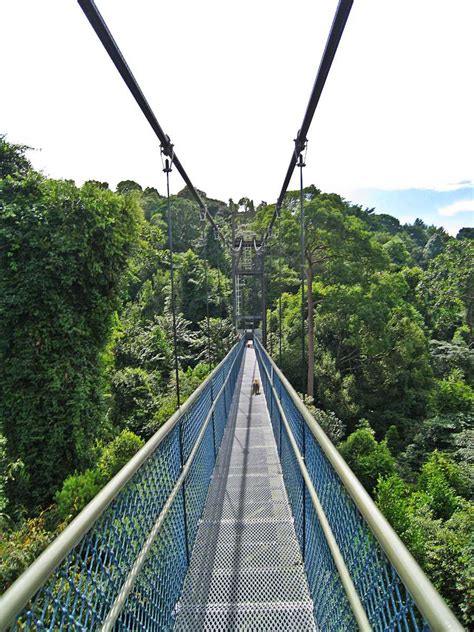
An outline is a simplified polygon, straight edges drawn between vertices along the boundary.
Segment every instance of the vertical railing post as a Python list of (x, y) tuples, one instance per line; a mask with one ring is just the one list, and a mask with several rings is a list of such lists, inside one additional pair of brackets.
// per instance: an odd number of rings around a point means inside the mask
[(225, 386), (223, 390), (224, 406), (224, 412), (227, 419), (228, 412), (227, 405), (227, 403), (226, 388)]
[[(214, 453), (214, 457), (216, 460), (217, 454), (216, 430), (215, 427), (215, 410), (213, 409), (211, 414), (212, 426), (213, 439)], [(213, 379), (211, 379), (210, 387), (211, 389), (211, 409), (214, 403), (214, 396)]]
[(273, 399), (272, 388), (271, 388), (273, 385), (273, 367), (271, 367), (270, 382), (270, 398), (269, 396), (270, 402), (270, 419), (273, 420)]
[[(187, 516), (186, 495), (185, 491), (186, 481), (183, 482), (181, 489), (183, 500), (184, 529), (185, 539), (186, 558), (188, 566), (190, 561), (189, 540), (188, 531)], [(186, 413), (181, 419), (179, 423), (179, 438), (180, 458), (181, 470), (183, 470), (185, 464), (184, 457), (183, 432), (183, 422), (188, 417)]]
[[(303, 538), (302, 549), (303, 561), (306, 561), (306, 484), (302, 475), (303, 497)], [(306, 425), (303, 418), (302, 419), (303, 435), (302, 458), (306, 466)]]

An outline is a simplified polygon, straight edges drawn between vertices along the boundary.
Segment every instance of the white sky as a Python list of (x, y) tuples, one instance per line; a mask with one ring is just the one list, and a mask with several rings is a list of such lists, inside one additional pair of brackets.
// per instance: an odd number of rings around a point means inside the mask
[[(231, 2), (212, 0), (98, 0), (97, 4), (166, 133), (170, 135), (180, 159), (195, 185), (212, 197), (274, 201), (278, 195), (337, 4), (337, 0), (242, 0)], [(352, 189), (370, 187), (389, 189), (420, 187), (444, 189), (459, 181), (473, 179), (474, 45), (474, 0), (356, 0), (311, 129), (305, 182), (347, 195)], [(120, 180), (128, 178), (165, 191), (157, 140), (75, 0), (1, 0), (0, 5), (0, 48), (1, 70), (0, 129), (11, 139), (43, 150), (32, 155), (34, 165), (54, 177), (105, 180), (113, 186)], [(179, 190), (183, 185), (177, 173), (173, 178), (173, 191)]]

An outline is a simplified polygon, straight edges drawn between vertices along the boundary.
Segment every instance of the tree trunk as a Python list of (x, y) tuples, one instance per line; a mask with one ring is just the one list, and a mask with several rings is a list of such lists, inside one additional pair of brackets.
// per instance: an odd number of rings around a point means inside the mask
[(310, 263), (306, 269), (307, 285), (307, 305), (308, 311), (307, 315), (308, 323), (308, 350), (307, 367), (308, 371), (307, 376), (307, 392), (308, 398), (314, 398), (314, 308), (313, 285), (314, 272), (313, 267)]

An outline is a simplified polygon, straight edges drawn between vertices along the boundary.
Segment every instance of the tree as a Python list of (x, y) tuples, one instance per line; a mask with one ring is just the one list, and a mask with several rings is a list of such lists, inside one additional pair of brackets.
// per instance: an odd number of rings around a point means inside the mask
[(418, 287), (418, 291), (425, 306), (425, 315), (435, 337), (439, 340), (446, 340), (451, 341), (457, 329), (466, 326), (466, 343), (471, 344), (474, 340), (474, 267), (471, 263), (474, 259), (474, 242), (469, 239), (449, 241), (444, 251), (432, 260)]
[(426, 260), (430, 260), (434, 258), (440, 254), (444, 249), (446, 241), (439, 233), (434, 233), (429, 239), (424, 248), (423, 253), (423, 258)]
[(347, 285), (338, 284), (321, 288), (323, 298), (315, 315), (316, 331), (316, 358), (315, 369), (317, 398), (323, 408), (333, 411), (352, 428), (358, 416), (368, 417), (378, 436), (383, 436), (389, 425), (396, 424), (402, 437), (405, 432), (401, 425), (405, 419), (421, 418), (424, 413), (432, 380), (427, 343), (420, 314), (404, 300), (409, 290), (402, 273), (385, 272), (372, 275), (370, 283)]
[(237, 340), (236, 332), (230, 319), (213, 317), (209, 319), (209, 331), (208, 333), (207, 319), (204, 319), (198, 323), (199, 329), (195, 343), (196, 357), (198, 361), (210, 364), (215, 365), (223, 359), (233, 345)]
[(405, 477), (413, 480), (413, 472), (418, 471), (434, 450), (449, 454), (456, 462), (469, 464), (470, 459), (468, 455), (473, 449), (469, 450), (470, 441), (466, 439), (470, 429), (474, 427), (474, 413), (457, 413), (445, 415), (437, 415), (424, 420), (418, 423), (409, 444), (405, 448), (399, 459)]
[(460, 369), (465, 376), (468, 383), (471, 383), (474, 378), (474, 349), (467, 346), (465, 342), (450, 342), (439, 340), (431, 340), (429, 344), (430, 346), (430, 360), (436, 377), (441, 378), (445, 378), (455, 369)]
[[(437, 469), (430, 477), (431, 490), (435, 493), (436, 501), (425, 491), (408, 486), (397, 474), (379, 480), (376, 490), (376, 501), (380, 509), (441, 594), (468, 630), (474, 620), (472, 593), (472, 535), (474, 527), (474, 510), (471, 504), (458, 497), (453, 506), (453, 488), (449, 485), (440, 482), (446, 478)], [(445, 519), (433, 515), (433, 501), (449, 517)]]
[(0, 180), (9, 177), (18, 178), (25, 177), (31, 169), (30, 163), (25, 155), (27, 150), (32, 149), (24, 145), (17, 145), (7, 142), (5, 134), (0, 134)]
[(395, 236), (384, 244), (383, 248), (389, 257), (394, 266), (401, 267), (410, 263), (411, 257), (409, 252), (403, 239), (398, 236)]
[[(365, 228), (362, 221), (351, 214), (351, 209), (340, 196), (333, 194), (323, 194), (313, 187), (310, 191), (304, 191), (309, 200), (305, 205), (305, 266), (307, 306), (307, 344), (308, 348), (307, 359), (307, 383), (306, 392), (311, 399), (314, 395), (314, 303), (313, 284), (316, 278), (324, 277), (326, 282), (333, 279), (343, 283), (349, 280), (362, 279), (375, 269), (380, 269), (386, 262), (380, 247), (372, 240), (372, 236)], [(290, 194), (289, 210), (281, 221), (285, 240), (293, 244), (293, 257), (297, 260), (298, 242), (298, 216), (291, 210), (295, 195)]]
[(109, 189), (109, 184), (106, 182), (94, 180), (88, 180), (84, 183), (86, 184), (94, 186), (97, 188), (105, 189)]
[(458, 240), (469, 239), (474, 239), (474, 227), (462, 227), (458, 232), (456, 236), (457, 241)]
[(457, 508), (460, 506), (460, 494), (466, 491), (466, 482), (458, 465), (456, 464), (445, 455), (435, 450), (423, 466), (418, 479), (418, 488), (422, 490), (428, 494), (430, 508), (435, 518), (449, 519)]
[(116, 192), (123, 195), (132, 191), (137, 191), (141, 193), (143, 188), (139, 184), (134, 181), (130, 180), (125, 180), (118, 183), (116, 188)]
[(369, 492), (373, 492), (380, 477), (387, 477), (395, 473), (395, 461), (390, 452), (385, 441), (377, 442), (370, 427), (366, 426), (357, 430), (350, 435), (347, 440), (340, 444), (339, 451), (360, 481)]
[(4, 201), (0, 227), (0, 317), (1, 417), (7, 442), (9, 460), (22, 459), (27, 475), (35, 484), (21, 490), (15, 480), (8, 487), (11, 502), (21, 502), (31, 508), (48, 502), (65, 477), (76, 468), (83, 468), (90, 460), (90, 449), (103, 423), (103, 375), (100, 358), (110, 333), (112, 316), (119, 303), (121, 286), (129, 257), (136, 241), (140, 212), (133, 197), (126, 198), (90, 184), (77, 189), (71, 182), (48, 180), (23, 167), (0, 181)]
[(158, 401), (156, 396), (159, 392), (160, 376), (159, 374), (149, 372), (142, 368), (127, 367), (113, 373), (111, 383), (112, 405), (110, 413), (111, 420), (116, 428), (125, 428), (140, 436), (151, 418), (156, 411)]
[(463, 374), (460, 369), (453, 369), (446, 379), (437, 380), (435, 387), (430, 395), (430, 400), (429, 405), (430, 411), (433, 415), (440, 414), (445, 414), (468, 413), (474, 411), (474, 389), (465, 383)]

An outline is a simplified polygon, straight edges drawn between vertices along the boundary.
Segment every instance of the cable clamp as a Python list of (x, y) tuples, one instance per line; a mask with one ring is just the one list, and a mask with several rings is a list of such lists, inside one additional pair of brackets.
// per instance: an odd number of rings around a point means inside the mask
[(294, 140), (295, 146), (295, 156), (299, 161), (298, 166), (302, 167), (306, 166), (304, 162), (302, 154), (307, 148), (307, 140), (304, 138), (300, 138), (301, 129), (299, 130), (297, 136)]
[[(161, 157), (163, 166), (163, 172), (168, 173), (172, 172), (172, 167), (174, 159), (174, 146), (171, 142), (169, 136), (166, 136), (167, 141), (166, 144), (162, 144), (160, 148)], [(167, 157), (163, 162), (163, 155)]]

